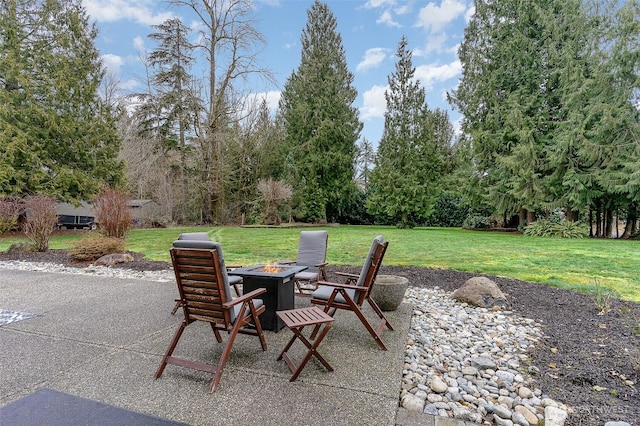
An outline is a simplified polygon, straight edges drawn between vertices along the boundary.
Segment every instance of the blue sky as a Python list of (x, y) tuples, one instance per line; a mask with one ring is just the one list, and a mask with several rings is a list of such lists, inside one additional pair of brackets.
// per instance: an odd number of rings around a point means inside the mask
[[(416, 68), (416, 76), (425, 88), (429, 107), (447, 109), (454, 126), (458, 127), (459, 114), (452, 111), (446, 100), (446, 91), (455, 88), (461, 75), (461, 66), (457, 56), (457, 49), (463, 37), (464, 28), (473, 12), (473, 0), (325, 0), (339, 24), (337, 30), (341, 35), (349, 69), (354, 75), (354, 82), (358, 95), (354, 106), (359, 109), (364, 128), (361, 135), (376, 145), (382, 134), (385, 106), (384, 94), (388, 77), (395, 69), (397, 47), (402, 36), (406, 37), (413, 52), (413, 64)], [(161, 0), (83, 0), (83, 4), (100, 31), (96, 44), (108, 69), (119, 81), (125, 91), (135, 92), (143, 90), (141, 77), (144, 73), (140, 60), (140, 53), (154, 48), (154, 43), (146, 36), (155, 31), (150, 27), (174, 16), (180, 16), (189, 27), (195, 25), (195, 18), (185, 9), (178, 9)], [(266, 97), (270, 105), (276, 106), (280, 92), (287, 78), (299, 66), (301, 49), (300, 38), (307, 21), (307, 12), (314, 0), (253, 0), (258, 28), (266, 38), (266, 45), (258, 58), (260, 67), (269, 68), (277, 81), (277, 85), (267, 85), (258, 79), (247, 89)]]

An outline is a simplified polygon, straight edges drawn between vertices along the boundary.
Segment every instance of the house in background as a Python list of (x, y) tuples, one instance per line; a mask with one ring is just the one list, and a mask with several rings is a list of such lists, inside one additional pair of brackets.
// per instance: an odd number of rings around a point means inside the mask
[(135, 227), (150, 226), (154, 224), (154, 218), (157, 217), (160, 206), (157, 202), (147, 199), (140, 199), (136, 200), (131, 200), (127, 203), (131, 208), (134, 219), (134, 223)]
[(96, 229), (95, 216), (95, 212), (93, 206), (86, 202), (81, 202), (79, 206), (69, 203), (57, 203), (56, 210), (58, 218), (57, 225), (56, 225), (58, 229)]
[[(97, 229), (97, 224), (95, 220), (95, 211), (92, 204), (85, 202), (81, 202), (79, 206), (69, 203), (57, 203), (57, 214), (58, 216), (57, 229)], [(127, 203), (131, 209), (133, 216), (133, 221), (135, 226), (147, 226), (153, 223), (153, 219), (157, 214), (159, 204), (152, 200), (131, 200)]]

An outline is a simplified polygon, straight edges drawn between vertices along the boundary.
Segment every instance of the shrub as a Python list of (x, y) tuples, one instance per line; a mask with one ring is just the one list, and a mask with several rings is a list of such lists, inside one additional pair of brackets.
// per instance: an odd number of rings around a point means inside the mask
[(461, 197), (447, 192), (442, 192), (437, 198), (433, 213), (429, 217), (426, 223), (427, 226), (450, 227), (458, 227), (463, 225), (465, 218), (469, 216), (470, 210), (469, 206), (466, 205)]
[(598, 315), (604, 315), (610, 311), (612, 302), (614, 299), (618, 299), (620, 297), (619, 293), (600, 284), (599, 280), (596, 278), (592, 287), (593, 289), (592, 293), (594, 302), (598, 310)]
[(488, 217), (477, 214), (469, 215), (465, 220), (463, 224), (463, 229), (489, 229), (490, 225), (490, 221)]
[(28, 196), (25, 200), (26, 221), (23, 228), (25, 234), (32, 245), (34, 251), (43, 252), (48, 250), (50, 237), (57, 222), (56, 201), (53, 197), (42, 195)]
[(124, 238), (127, 232), (133, 225), (133, 215), (128, 204), (129, 199), (127, 195), (115, 189), (107, 188), (100, 193), (94, 201), (94, 207), (96, 215), (96, 221), (100, 227), (100, 231), (107, 237)]
[(281, 224), (281, 211), (286, 202), (291, 199), (293, 192), (291, 186), (282, 181), (277, 181), (271, 178), (267, 179), (261, 179), (258, 183), (257, 189), (261, 195), (262, 207), (262, 219), (264, 224)]
[(120, 253), (124, 252), (124, 244), (123, 239), (114, 237), (109, 237), (99, 234), (90, 233), (77, 242), (73, 248), (69, 251), (69, 255), (73, 258), (80, 261), (93, 261), (107, 254)]
[(575, 238), (582, 238), (588, 236), (588, 226), (583, 223), (564, 220), (559, 223), (554, 220), (539, 220), (530, 224), (524, 228), (523, 234), (527, 236), (550, 237)]
[(15, 197), (7, 197), (0, 200), (0, 235), (1, 235), (15, 228), (18, 222), (19, 217), (23, 212), (23, 207), (21, 201)]

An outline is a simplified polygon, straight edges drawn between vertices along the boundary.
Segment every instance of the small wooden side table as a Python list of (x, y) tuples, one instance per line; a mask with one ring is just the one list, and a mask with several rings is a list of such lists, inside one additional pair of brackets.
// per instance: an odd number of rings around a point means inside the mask
[[(316, 306), (308, 307), (290, 310), (278, 311), (277, 314), (284, 323), (294, 334), (276, 360), (284, 359), (292, 374), (290, 381), (295, 381), (304, 367), (312, 356), (322, 363), (328, 371), (333, 371), (332, 366), (317, 352), (317, 348), (331, 327), (334, 320), (335, 319)], [(287, 353), (297, 338), (309, 349), (307, 353), (299, 365), (296, 366)], [(323, 323), (325, 325), (312, 343), (302, 334), (304, 327), (309, 326), (316, 326), (320, 327)]]

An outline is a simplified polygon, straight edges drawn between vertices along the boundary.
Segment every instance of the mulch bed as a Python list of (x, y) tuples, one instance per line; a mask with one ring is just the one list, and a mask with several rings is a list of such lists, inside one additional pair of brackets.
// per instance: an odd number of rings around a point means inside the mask
[[(605, 315), (598, 315), (598, 308), (592, 295), (555, 288), (550, 286), (497, 277), (487, 276), (497, 283), (500, 288), (507, 296), (511, 311), (519, 315), (536, 320), (543, 325), (545, 337), (530, 354), (531, 365), (538, 367), (540, 371), (533, 384), (552, 398), (573, 407), (574, 412), (567, 421), (567, 425), (601, 425), (608, 421), (624, 421), (636, 425), (640, 420), (640, 331), (640, 304), (616, 300), (611, 301), (611, 310)], [(437, 287), (450, 292), (458, 288), (468, 279), (479, 274), (448, 270), (414, 267), (393, 267), (383, 265), (380, 273), (406, 276), (415, 287)], [(73, 266), (83, 266), (69, 257), (65, 250), (50, 250), (43, 253), (0, 254), (0, 260), (20, 260), (58, 263)], [(148, 260), (138, 253), (130, 253), (136, 258), (134, 262), (114, 266), (137, 270), (161, 270), (170, 268), (168, 263)], [(329, 276), (337, 270), (358, 273), (360, 268), (338, 268), (332, 265), (329, 269)], [(636, 385), (625, 384), (625, 380), (632, 380)]]

